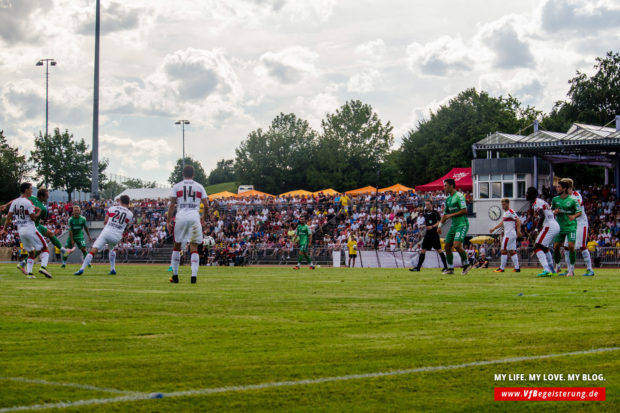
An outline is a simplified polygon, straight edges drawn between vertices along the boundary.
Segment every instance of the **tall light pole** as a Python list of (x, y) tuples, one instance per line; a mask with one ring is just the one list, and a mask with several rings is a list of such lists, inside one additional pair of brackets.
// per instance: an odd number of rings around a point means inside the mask
[(36, 64), (36, 66), (41, 66), (45, 65), (46, 69), (45, 75), (46, 77), (46, 126), (45, 124), (46, 138), (48, 135), (48, 95), (49, 73), (49, 66), (56, 66), (57, 62), (52, 58), (43, 58), (45, 59), (40, 59)]
[(191, 123), (187, 120), (179, 120), (174, 123), (177, 125), (182, 125), (182, 166), (183, 170), (185, 166), (185, 146), (184, 129), (185, 125), (189, 125)]
[(99, 110), (99, 54), (100, 32), (100, 0), (96, 0), (96, 11), (95, 34), (94, 86), (93, 109), (93, 132), (92, 163), (91, 186), (91, 198), (98, 199), (98, 176), (99, 172), (98, 161), (98, 140), (99, 124), (98, 120)]

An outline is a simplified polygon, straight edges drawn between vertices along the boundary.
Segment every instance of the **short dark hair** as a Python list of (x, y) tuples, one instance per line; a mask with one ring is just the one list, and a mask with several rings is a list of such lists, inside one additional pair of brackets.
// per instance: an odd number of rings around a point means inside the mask
[(456, 186), (455, 181), (454, 179), (450, 178), (446, 179), (445, 178), (444, 183), (446, 183), (454, 187)]
[(564, 180), (560, 180), (559, 183), (560, 186), (566, 190), (568, 190), (572, 188), (572, 186), (570, 182)]
[(130, 199), (128, 195), (122, 195), (120, 198), (120, 200), (121, 204), (128, 205), (129, 205), (130, 201)]
[(538, 196), (538, 190), (534, 187), (529, 187), (526, 192), (526, 199), (530, 201), (534, 201)]
[(194, 174), (194, 169), (192, 165), (186, 165), (183, 169), (183, 177), (186, 178), (193, 178)]
[(20, 193), (24, 194), (26, 191), (32, 187), (32, 184), (27, 182), (25, 182), (20, 185)]
[(39, 188), (37, 192), (37, 197), (38, 199), (42, 199), (44, 196), (48, 194), (48, 190), (45, 188)]

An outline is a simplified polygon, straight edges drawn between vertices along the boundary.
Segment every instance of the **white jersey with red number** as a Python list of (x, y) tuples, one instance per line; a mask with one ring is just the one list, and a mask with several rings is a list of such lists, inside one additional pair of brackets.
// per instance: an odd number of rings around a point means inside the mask
[(580, 207), (581, 214), (580, 216), (576, 218), (576, 223), (577, 221), (578, 225), (585, 226), (583, 225), (588, 226), (588, 222), (584, 204), (583, 199), (580, 193), (576, 191), (573, 191), (572, 196), (578, 203)]
[(108, 220), (103, 230), (111, 235), (115, 235), (121, 238), (126, 228), (129, 226), (133, 219), (133, 213), (128, 209), (122, 206), (114, 206), (109, 208), (107, 212)]
[(13, 212), (19, 233), (25, 230), (37, 231), (36, 230), (35, 224), (29, 216), (35, 212), (35, 207), (32, 202), (28, 198), (20, 197), (12, 202), (10, 209), (10, 212)]
[(516, 221), (518, 218), (517, 214), (511, 209), (504, 212), (503, 219), (504, 235), (508, 237), (517, 237), (516, 230)]
[(177, 210), (176, 215), (176, 220), (190, 218), (199, 218), (200, 205), (202, 200), (206, 200), (207, 196), (205, 189), (202, 185), (190, 179), (182, 181), (174, 185), (170, 197), (176, 199)]
[(533, 212), (537, 214), (541, 209), (544, 213), (545, 219), (542, 225), (547, 226), (552, 222), (555, 222), (555, 217), (548, 203), (538, 197), (532, 205)]

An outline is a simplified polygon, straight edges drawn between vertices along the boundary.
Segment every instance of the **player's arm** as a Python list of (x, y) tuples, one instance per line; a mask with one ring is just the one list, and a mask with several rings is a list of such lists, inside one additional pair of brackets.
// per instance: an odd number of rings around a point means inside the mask
[(516, 217), (516, 221), (515, 219), (516, 225), (517, 237), (520, 237), (524, 234), (523, 233), (521, 229), (522, 226), (521, 221), (519, 217)]
[(173, 229), (172, 224), (172, 220), (174, 212), (176, 205), (176, 201), (177, 201), (176, 197), (170, 197), (170, 202), (167, 214), (167, 223), (168, 233), (172, 233)]
[(499, 221), (501, 222), (499, 223), (488, 231), (490, 232), (488, 233), (492, 234), (503, 225), (503, 221)]
[(582, 215), (581, 209), (579, 205), (575, 199), (574, 205), (577, 212), (576, 214), (568, 216), (569, 220), (573, 221), (574, 220), (580, 216)]
[(87, 225), (85, 222), (84, 227), (84, 229), (89, 239), (89, 241), (92, 241), (92, 238)]
[(5, 204), (0, 206), (0, 211), (4, 211), (9, 208), (10, 208), (11, 204), (16, 200), (12, 200)]
[(0, 235), (4, 235), (7, 231), (7, 227), (9, 226), (12, 221), (13, 213), (13, 211), (9, 210), (9, 212), (6, 217), (5, 224), (1, 231), (0, 230)]
[(538, 209), (538, 224), (536, 230), (539, 231), (541, 230), (544, 224), (545, 218), (544, 212), (541, 208), (539, 211)]
[(34, 207), (34, 212), (30, 214), (31, 219), (34, 221), (36, 221), (36, 219), (38, 219), (41, 214), (42, 210), (40, 208), (36, 207)]

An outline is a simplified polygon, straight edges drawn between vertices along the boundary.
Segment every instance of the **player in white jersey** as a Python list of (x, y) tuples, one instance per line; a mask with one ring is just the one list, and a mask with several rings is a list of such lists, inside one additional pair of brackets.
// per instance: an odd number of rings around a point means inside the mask
[(493, 272), (504, 273), (507, 262), (508, 254), (509, 252), (514, 266), (513, 272), (520, 272), (520, 269), (517, 252), (517, 238), (521, 236), (521, 223), (518, 216), (510, 207), (510, 203), (509, 199), (505, 198), (501, 200), (501, 208), (505, 211), (501, 222), (494, 227), (490, 229), (490, 233), (492, 234), (502, 226), (504, 234), (501, 245), (501, 260), (500, 267)]
[[(587, 247), (587, 241), (589, 226), (586, 212), (582, 197), (580, 193), (574, 190), (574, 183), (572, 179), (568, 178), (564, 178), (559, 181), (567, 182), (570, 186), (569, 190), (572, 197), (576, 200), (580, 207), (581, 214), (576, 219), (577, 224), (575, 248), (580, 250), (585, 264), (586, 264), (587, 270), (584, 276), (594, 276), (594, 275), (590, 253)], [(568, 245), (568, 239), (566, 239), (564, 245), (565, 257), (567, 265), (567, 268), (570, 268), (570, 261)], [(567, 274), (559, 274), (563, 276)]]
[(91, 262), (96, 253), (107, 245), (109, 249), (110, 270), (109, 275), (116, 275), (115, 264), (116, 253), (113, 248), (122, 240), (123, 234), (127, 228), (131, 226), (133, 219), (133, 214), (129, 209), (130, 198), (126, 195), (120, 196), (120, 206), (113, 206), (108, 209), (104, 222), (104, 228), (93, 244), (91, 249), (84, 259), (81, 268), (73, 275), (82, 275), (85, 269)]
[(538, 197), (538, 191), (534, 186), (527, 189), (526, 198), (531, 204), (534, 213), (534, 217), (538, 217), (538, 228), (537, 226), (538, 235), (535, 243), (534, 250), (543, 268), (543, 272), (536, 276), (547, 277), (555, 275), (554, 269), (553, 258), (549, 249), (552, 244), (555, 237), (559, 232), (560, 228), (548, 203)]
[[(196, 283), (199, 264), (199, 255), (197, 249), (198, 245), (202, 243), (203, 237), (203, 224), (208, 205), (207, 195), (203, 186), (193, 180), (194, 168), (190, 164), (183, 169), (184, 180), (174, 185), (170, 197), (170, 203), (167, 218), (168, 231), (174, 234), (174, 244), (171, 261), (173, 273), (170, 282), (179, 283), (178, 275), (181, 246), (189, 243), (191, 254), (191, 283)], [(203, 215), (200, 215), (200, 204), (204, 205)], [(176, 214), (173, 224), (171, 223), (176, 206)]]
[(0, 236), (5, 233), (8, 225), (12, 222), (14, 216), (18, 229), (18, 233), (24, 249), (28, 252), (28, 256), (25, 273), (30, 278), (35, 278), (32, 272), (37, 251), (40, 252), (41, 267), (39, 272), (49, 279), (53, 276), (48, 272), (46, 268), (49, 258), (49, 252), (46, 242), (41, 234), (36, 230), (35, 221), (41, 212), (39, 208), (35, 207), (29, 199), (32, 195), (32, 185), (29, 183), (21, 183), (20, 188), (21, 196), (12, 202), (6, 219), (5, 226), (0, 232)]

